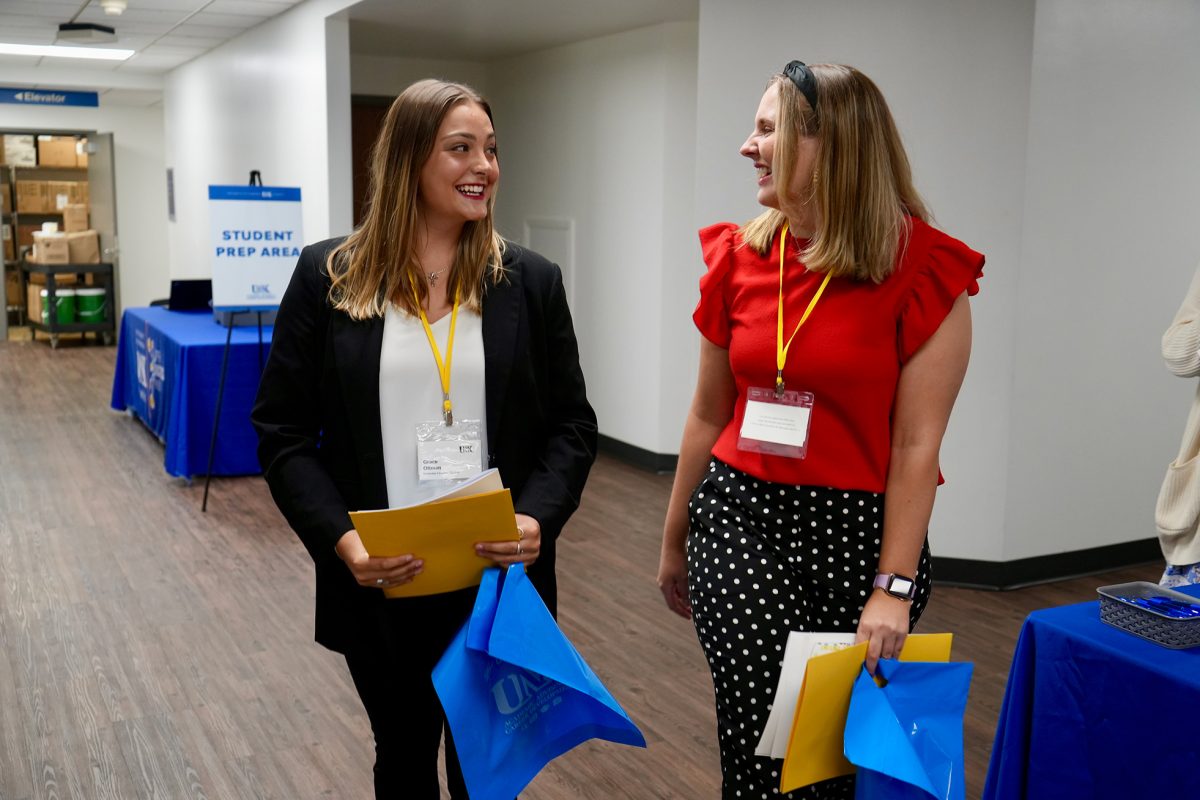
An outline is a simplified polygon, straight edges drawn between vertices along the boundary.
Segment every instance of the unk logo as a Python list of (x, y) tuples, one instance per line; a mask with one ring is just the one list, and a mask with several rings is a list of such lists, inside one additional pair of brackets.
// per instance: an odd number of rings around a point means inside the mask
[(269, 284), (251, 284), (252, 294), (269, 294)]
[(501, 714), (510, 715), (518, 711), (527, 704), (536, 700), (539, 692), (552, 682), (550, 678), (526, 673), (510, 673), (493, 685), (492, 691), (497, 707)]

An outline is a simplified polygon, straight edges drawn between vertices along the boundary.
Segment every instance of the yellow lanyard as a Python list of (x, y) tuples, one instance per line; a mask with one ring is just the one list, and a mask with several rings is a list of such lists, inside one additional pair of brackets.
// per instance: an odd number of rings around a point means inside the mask
[(808, 305), (791, 336), (785, 344), (783, 338), (783, 320), (784, 316), (783, 291), (784, 265), (788, 226), (785, 222), (782, 231), (780, 241), (780, 269), (777, 336), (777, 373), (775, 391), (777, 397), (782, 396), (785, 389), (783, 377), (783, 371), (790, 346), (800, 328), (804, 325), (823, 293), (831, 278), (831, 273), (827, 272), (820, 286)]
[(418, 312), (437, 365), (443, 394), (443, 418), (446, 426), (451, 426), (453, 422), (452, 406), (450, 398), (451, 372), (451, 365), (457, 316), (459, 305), (459, 299), (457, 293), (453, 305), (445, 360), (443, 360), (426, 315), (414, 290), (414, 296), (417, 300)]

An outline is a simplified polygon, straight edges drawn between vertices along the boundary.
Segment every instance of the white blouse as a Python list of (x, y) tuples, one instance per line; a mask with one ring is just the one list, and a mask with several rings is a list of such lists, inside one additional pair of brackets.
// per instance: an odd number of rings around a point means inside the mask
[[(442, 394), (437, 365), (421, 320), (390, 305), (385, 316), (379, 378), (380, 419), (389, 507), (412, 505), (427, 499), (459, 482), (451, 480), (418, 481), (416, 425), (421, 422), (442, 420)], [(481, 316), (461, 307), (458, 314), (451, 368), (450, 394), (455, 422), (479, 419), (482, 444), (482, 464), (486, 468), (488, 462), (486, 422), (485, 367)], [(430, 326), (444, 360), (452, 315), (447, 314)]]

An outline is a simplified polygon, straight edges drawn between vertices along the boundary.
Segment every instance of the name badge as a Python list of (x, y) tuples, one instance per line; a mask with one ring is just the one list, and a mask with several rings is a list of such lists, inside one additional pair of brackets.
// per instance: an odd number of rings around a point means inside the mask
[(739, 434), (738, 447), (741, 450), (802, 459), (806, 457), (814, 397), (812, 393), (789, 390), (778, 396), (773, 389), (753, 387), (748, 390), (743, 421)]
[(417, 425), (417, 468), (419, 481), (461, 480), (473, 477), (483, 471), (483, 446), (481, 438), (482, 427), (480, 420), (460, 420), (448, 426), (442, 421), (427, 421)]
[(482, 447), (479, 441), (435, 441), (418, 443), (418, 472), (420, 481), (470, 478), (482, 472)]

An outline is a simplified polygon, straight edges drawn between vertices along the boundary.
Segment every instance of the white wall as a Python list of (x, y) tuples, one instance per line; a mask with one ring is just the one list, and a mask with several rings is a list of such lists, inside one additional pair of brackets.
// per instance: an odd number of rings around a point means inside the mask
[(678, 372), (690, 383), (692, 376), (676, 367), (679, 354), (662, 346), (675, 338), (679, 320), (667, 280), (680, 271), (680, 264), (694, 263), (696, 248), (691, 222), (696, 24), (668, 23), (491, 63), (489, 83), (503, 165), (497, 215), (503, 234), (521, 241), (526, 220), (537, 218), (574, 221), (576, 258), (571, 275), (574, 317), (590, 396), (605, 435), (653, 452), (672, 452), (678, 447), (679, 426), (662, 426), (667, 398), (677, 402), (675, 387), (666, 386)]
[(395, 96), (412, 83), (425, 78), (437, 78), (466, 84), (488, 97), (489, 69), (487, 63), (458, 60), (374, 56), (351, 53), (351, 87), (354, 95)]
[(1197, 189), (1200, 184), (1200, 104), (1195, 101), (1200, 79), (1200, 5), (1188, 0), (1131, 3), (1118, 0), (1039, 0), (1037, 8), (1021, 273), (1014, 323), (1016, 348), (1005, 559), (1128, 541), (1154, 535), (1152, 509), (1166, 465), (1175, 454), (1195, 384), (1167, 374), (1159, 356), (1159, 339), (1183, 297), (1200, 252)]
[(0, 128), (46, 129), (109, 132), (113, 134), (119, 246), (118, 289), (122, 306), (146, 305), (152, 299), (165, 296), (169, 287), (169, 275), (166, 268), (166, 226), (167, 214), (162, 107), (140, 108), (108, 104), (102, 99), (98, 108), (0, 105)]
[[(949, 483), (940, 491), (930, 534), (941, 555), (986, 560), (1011, 560), (1152, 537), (1152, 508), (1165, 466), (1174, 453), (1193, 386), (1167, 376), (1157, 354), (1159, 338), (1182, 297), (1200, 248), (1200, 229), (1194, 222), (1200, 166), (1192, 151), (1200, 135), (1200, 106), (1190, 100), (1200, 79), (1200, 6), (1186, 0), (1134, 4), (1121, 0), (1031, 0), (1003, 3), (921, 0), (900, 4), (878, 0), (757, 3), (753, 20), (718, 0), (701, 0), (697, 207), (700, 222), (754, 213), (749, 172), (732, 151), (742, 139), (764, 78), (790, 58), (855, 64), (873, 77), (890, 100), (912, 159), (917, 182), (944, 228), (989, 256), (981, 293), (973, 302), (975, 341), (972, 364), (942, 452)], [(743, 98), (743, 119), (730, 114), (731, 98)]]
[[(1025, 143), (1029, 97), (1029, 63), (1033, 36), (1032, 0), (1002, 3), (920, 0), (901, 4), (880, 0), (858, 2), (762, 0), (750, 16), (739, 6), (714, 0), (701, 0), (699, 88), (697, 122), (697, 225), (720, 220), (743, 221), (757, 213), (752, 165), (736, 151), (752, 127), (753, 115), (767, 79), (790, 59), (854, 64), (874, 79), (890, 102), (912, 161), (917, 186), (934, 210), (939, 226), (988, 255), (981, 294), (973, 302), (975, 343), (971, 367), (943, 447), (942, 460), (948, 483), (940, 492), (930, 531), (936, 551), (947, 556), (993, 560), (1002, 557), (1013, 353), (1011, 323), (1020, 251)], [(694, 281), (678, 290), (697, 298)]]
[(501, 151), (502, 177), (497, 214), (499, 227), (507, 237), (521, 242), (528, 219), (573, 221), (575, 264), (565, 266), (591, 399), (598, 411), (602, 433), (658, 454), (676, 452), (694, 377), (696, 347), (690, 322), (692, 294), (673, 290), (677, 283), (695, 284), (699, 264), (694, 224), (696, 23), (669, 23), (497, 61), (480, 62), (352, 55), (352, 87), (355, 94), (394, 95), (415, 80), (433, 76), (468, 83), (486, 95), (493, 106)]
[(210, 184), (244, 184), (251, 169), (259, 169), (267, 185), (299, 186), (302, 191), (304, 236), (309, 242), (348, 232), (352, 225), (350, 141), (350, 75), (348, 22), (332, 15), (351, 3), (346, 0), (309, 0), (168, 74), (164, 94), (168, 166), (175, 169), (177, 218), (169, 230), (171, 276), (177, 278), (210, 276), (207, 188)]

